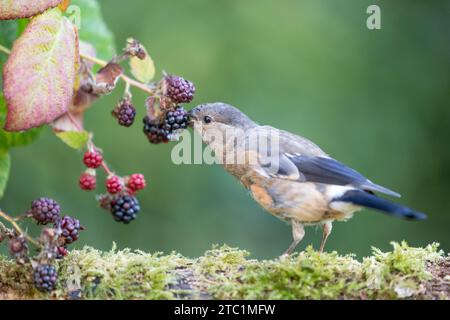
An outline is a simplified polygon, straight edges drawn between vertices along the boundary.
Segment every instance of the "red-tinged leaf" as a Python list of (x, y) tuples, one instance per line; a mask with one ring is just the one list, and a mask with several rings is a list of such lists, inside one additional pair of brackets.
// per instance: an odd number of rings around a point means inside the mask
[(8, 111), (4, 130), (11, 131), (21, 131), (49, 123), (66, 112), (72, 100), (76, 69), (78, 65), (78, 42), (77, 33), (73, 25), (61, 13), (58, 8), (47, 11), (43, 14), (32, 19), (21, 37), (15, 42), (10, 56), (3, 69), (4, 91)]
[(61, 0), (0, 0), (0, 20), (5, 20), (22, 18), (31, 17), (41, 13), (47, 9), (55, 7), (63, 1)]

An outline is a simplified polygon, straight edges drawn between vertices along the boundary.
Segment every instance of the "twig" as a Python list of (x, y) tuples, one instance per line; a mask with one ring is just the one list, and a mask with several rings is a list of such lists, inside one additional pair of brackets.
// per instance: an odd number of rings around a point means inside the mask
[(10, 223), (13, 227), (19, 234), (24, 236), (27, 240), (35, 245), (35, 246), (40, 247), (42, 246), (35, 240), (26, 234), (16, 222), (14, 218), (11, 217), (4, 212), (0, 210), (0, 217), (1, 217)]

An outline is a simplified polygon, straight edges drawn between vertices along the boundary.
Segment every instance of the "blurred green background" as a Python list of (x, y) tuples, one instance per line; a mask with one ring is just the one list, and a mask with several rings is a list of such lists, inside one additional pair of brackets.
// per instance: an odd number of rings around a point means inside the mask
[[(206, 102), (223, 101), (239, 107), (255, 120), (303, 135), (315, 141), (334, 157), (353, 167), (374, 181), (402, 193), (401, 202), (429, 214), (429, 219), (423, 222), (404, 221), (365, 209), (348, 222), (335, 224), (326, 249), (363, 256), (369, 254), (371, 245), (388, 250), (390, 241), (406, 240), (412, 245), (421, 246), (437, 240), (447, 252), (450, 247), (450, 100), (450, 1), (326, 1), (220, 0), (124, 1), (110, 0), (101, 2), (105, 20), (115, 35), (117, 49), (122, 48), (127, 37), (132, 36), (140, 40), (150, 52), (158, 69), (181, 75), (195, 82), (198, 92), (192, 105)], [(140, 120), (130, 129), (119, 127), (109, 114), (122, 94), (120, 90), (98, 101), (86, 115), (86, 127), (95, 132), (95, 143), (103, 149), (107, 162), (119, 175), (142, 172), (148, 179), (148, 188), (139, 194), (142, 209), (138, 219), (129, 225), (118, 224), (97, 205), (94, 194), (78, 190), (77, 179), (83, 169), (82, 154), (65, 147), (47, 128), (34, 145), (12, 150), (12, 168), (9, 186), (0, 205), (6, 212), (19, 213), (27, 209), (31, 200), (40, 196), (51, 196), (60, 202), (66, 213), (77, 216), (87, 228), (76, 247), (86, 244), (102, 249), (110, 249), (114, 240), (118, 247), (167, 252), (175, 250), (189, 256), (198, 256), (215, 243), (223, 243), (249, 250), (255, 258), (271, 258), (281, 254), (291, 241), (290, 227), (263, 211), (240, 185), (219, 166), (195, 165), (173, 165), (170, 159), (171, 145), (150, 145), (143, 134)], [(382, 29), (373, 31), (366, 29), (367, 7), (371, 4), (380, 4)], [(312, 243), (317, 247), (321, 236), (320, 229), (308, 228), (300, 249)], [(139, 107), (139, 120), (144, 114), (144, 95), (135, 91), (134, 101)], [(103, 174), (98, 183), (103, 189)]]

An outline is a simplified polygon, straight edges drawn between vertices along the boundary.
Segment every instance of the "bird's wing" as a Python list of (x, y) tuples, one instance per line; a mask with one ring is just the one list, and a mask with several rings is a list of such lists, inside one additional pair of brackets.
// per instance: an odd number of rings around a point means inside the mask
[(384, 187), (383, 187), (372, 182), (355, 170), (330, 157), (312, 142), (306, 139), (284, 131), (280, 130), (278, 160), (274, 170), (273, 164), (264, 158), (262, 164), (269, 175), (284, 179), (295, 180), (305, 182), (312, 182), (336, 185), (349, 185), (367, 191), (378, 192), (397, 197), (401, 195)]

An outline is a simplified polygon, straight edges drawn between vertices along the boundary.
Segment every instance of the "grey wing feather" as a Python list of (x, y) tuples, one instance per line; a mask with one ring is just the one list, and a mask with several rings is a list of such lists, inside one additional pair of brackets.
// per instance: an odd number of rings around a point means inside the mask
[(372, 182), (355, 170), (350, 168), (338, 161), (331, 158), (318, 146), (306, 138), (281, 130), (268, 126), (261, 126), (257, 129), (266, 133), (271, 130), (275, 130), (279, 134), (280, 145), (278, 167), (275, 173), (272, 168), (267, 168), (268, 174), (272, 176), (276, 176), (280, 178), (305, 182), (306, 181), (337, 185), (350, 185), (363, 190), (383, 193), (391, 196), (400, 197), (400, 194)]
[(304, 177), (305, 181), (338, 185), (351, 185), (364, 190), (383, 193), (391, 196), (400, 197), (400, 194), (372, 182), (355, 170), (345, 165), (338, 161), (331, 158), (321, 157), (313, 157), (298, 155), (289, 155), (287, 156), (297, 168), (300, 173), (300, 176)]

